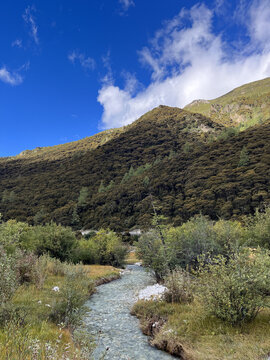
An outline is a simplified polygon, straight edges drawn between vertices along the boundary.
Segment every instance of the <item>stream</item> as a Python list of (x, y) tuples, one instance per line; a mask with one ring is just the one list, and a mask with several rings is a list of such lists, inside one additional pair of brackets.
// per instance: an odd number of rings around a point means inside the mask
[(137, 318), (130, 315), (130, 309), (137, 299), (137, 295), (139, 291), (149, 285), (153, 285), (155, 282), (152, 276), (142, 267), (135, 265), (128, 265), (122, 277), (118, 280), (99, 286), (96, 293), (87, 301), (86, 305), (91, 309), (85, 320), (88, 331), (94, 336), (97, 346), (92, 357), (97, 360), (105, 353), (104, 359), (109, 360), (163, 360), (176, 359), (172, 356), (154, 348), (149, 345), (147, 336), (143, 335), (139, 327), (139, 322)]

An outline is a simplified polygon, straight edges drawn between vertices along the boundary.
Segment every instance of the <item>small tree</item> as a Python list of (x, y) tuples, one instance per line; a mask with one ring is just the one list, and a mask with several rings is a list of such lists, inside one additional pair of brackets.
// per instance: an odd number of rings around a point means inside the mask
[(243, 146), (242, 150), (241, 151), (238, 165), (239, 167), (243, 166), (247, 166), (249, 163), (249, 158), (248, 151), (246, 147), (247, 146)]
[(103, 180), (101, 180), (100, 185), (98, 189), (98, 193), (104, 192), (105, 190), (105, 188)]
[(86, 187), (82, 187), (80, 191), (80, 193), (78, 199), (78, 206), (82, 206), (82, 207), (86, 205), (88, 203), (86, 202), (88, 195), (88, 188)]
[(72, 217), (71, 224), (74, 226), (78, 225), (80, 221), (80, 218), (78, 214), (78, 210), (77, 205), (75, 205), (72, 213)]

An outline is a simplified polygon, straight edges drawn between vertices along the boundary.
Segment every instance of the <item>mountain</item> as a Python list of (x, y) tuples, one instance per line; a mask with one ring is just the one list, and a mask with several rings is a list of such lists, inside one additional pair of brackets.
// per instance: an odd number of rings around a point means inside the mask
[(270, 118), (270, 78), (266, 78), (266, 79), (254, 82), (241, 86), (218, 98), (213, 100), (196, 100), (185, 107), (185, 109), (192, 112), (199, 113), (209, 117), (213, 120), (226, 126), (237, 126), (242, 130), (247, 128), (247, 127), (262, 123)]
[[(0, 210), (5, 220), (13, 218), (31, 223), (43, 223), (51, 220), (78, 228), (91, 228), (110, 227), (115, 230), (120, 231), (139, 226), (147, 226), (151, 223), (153, 201), (161, 214), (165, 215), (171, 223), (177, 225), (200, 212), (208, 215), (212, 218), (239, 218), (243, 215), (254, 212), (255, 208), (270, 200), (269, 188), (270, 174), (270, 121), (265, 118), (263, 122), (242, 131), (224, 126), (222, 121), (183, 109), (161, 106), (145, 114), (131, 125), (118, 129), (110, 130), (76, 142), (24, 152), (16, 157), (0, 158)], [(269, 78), (260, 82), (247, 85), (223, 96), (228, 100), (239, 99), (240, 93), (245, 90), (251, 100), (251, 87), (257, 98), (256, 89), (268, 88)], [(263, 109), (266, 115), (270, 108), (270, 103), (266, 96)]]

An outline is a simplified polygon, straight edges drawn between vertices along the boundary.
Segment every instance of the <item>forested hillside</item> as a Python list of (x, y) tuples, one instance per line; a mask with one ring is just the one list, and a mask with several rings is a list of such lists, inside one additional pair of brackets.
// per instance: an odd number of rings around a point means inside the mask
[[(152, 200), (163, 214), (172, 223), (178, 225), (200, 211), (214, 219), (220, 217), (229, 218), (251, 213), (261, 204), (270, 200), (269, 190), (270, 170), (270, 121), (265, 117), (261, 123), (240, 132), (238, 128), (226, 127), (204, 115), (166, 106), (161, 106), (149, 112), (130, 125), (123, 128), (105, 132), (73, 143), (35, 150), (13, 157), (0, 159), (0, 210), (5, 220), (12, 218), (38, 224), (53, 221), (78, 228), (98, 228), (108, 226), (115, 230), (126, 230), (136, 226), (149, 226), (152, 215)], [(263, 108), (266, 114), (270, 107), (268, 100)], [(261, 83), (267, 88), (268, 78)], [(253, 86), (253, 94), (257, 96)], [(239, 95), (237, 88), (235, 97)]]

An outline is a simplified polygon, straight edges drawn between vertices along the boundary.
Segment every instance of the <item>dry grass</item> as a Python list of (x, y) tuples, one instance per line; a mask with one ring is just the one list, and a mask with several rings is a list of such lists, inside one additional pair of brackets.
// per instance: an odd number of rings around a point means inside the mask
[(153, 344), (159, 347), (165, 342), (168, 344), (172, 343), (181, 345), (187, 351), (189, 358), (196, 360), (254, 360), (265, 359), (270, 352), (270, 309), (264, 309), (257, 317), (254, 321), (242, 327), (235, 327), (225, 324), (221, 321), (205, 314), (200, 304), (195, 302), (189, 305), (173, 304), (168, 304), (164, 302), (156, 303), (149, 301), (145, 302), (140, 302), (134, 307), (133, 311), (140, 319), (142, 328), (147, 328), (152, 319), (161, 319), (166, 321), (165, 325), (161, 328), (159, 332), (154, 333)]
[(84, 267), (89, 275), (91, 279), (96, 280), (102, 278), (110, 277), (115, 275), (119, 275), (120, 271), (119, 269), (112, 266), (106, 265), (85, 265)]
[(137, 257), (136, 250), (133, 248), (132, 247), (128, 253), (126, 260), (125, 259), (126, 264), (135, 264), (135, 263), (140, 261), (141, 260)]

